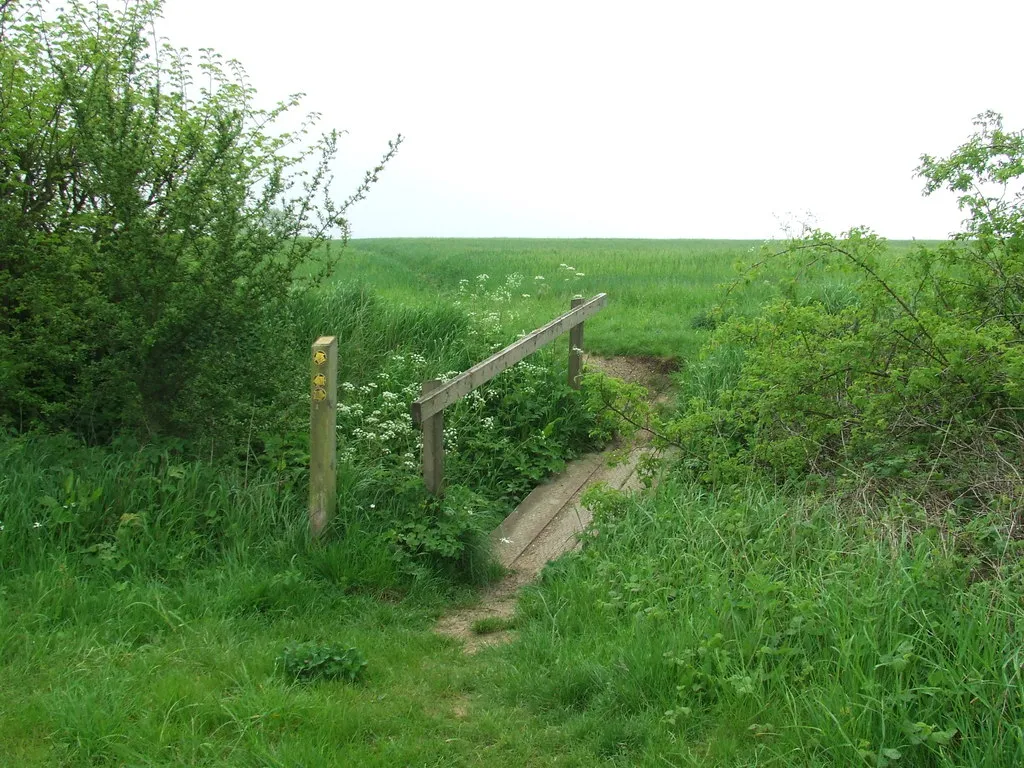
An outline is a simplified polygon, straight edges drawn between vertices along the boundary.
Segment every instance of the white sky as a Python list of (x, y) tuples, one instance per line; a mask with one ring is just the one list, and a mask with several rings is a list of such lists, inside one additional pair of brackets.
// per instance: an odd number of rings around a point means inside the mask
[(159, 33), (178, 46), (209, 47), (241, 61), (267, 104), (301, 90), (304, 109), (323, 113), (322, 127), (344, 129), (336, 195), (344, 197), (400, 131), (407, 140), (369, 198), (351, 211), (354, 236), (669, 237), (758, 238), (779, 234), (779, 217), (811, 211), (821, 226), (836, 230), (863, 223), (890, 238), (940, 238), (957, 228), (961, 217), (950, 194), (921, 198), (922, 182), (912, 176), (921, 153), (947, 154), (973, 131), (971, 117), (988, 108), (1004, 113), (1008, 129), (1024, 128), (1024, 106), (1019, 39), (1024, 23), (1022, 0), (884, 0), (618, 2), (393, 0), (167, 0)]

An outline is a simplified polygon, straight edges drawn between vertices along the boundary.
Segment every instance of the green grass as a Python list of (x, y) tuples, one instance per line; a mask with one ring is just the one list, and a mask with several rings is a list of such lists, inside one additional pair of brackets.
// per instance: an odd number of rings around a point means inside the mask
[(515, 628), (516, 622), (514, 617), (500, 617), (494, 616), (481, 619), (474, 622), (471, 628), (474, 633), (480, 635), (492, 634), (511, 630)]
[[(602, 355), (649, 355), (686, 360), (695, 359), (707, 330), (699, 326), (706, 310), (722, 301), (722, 287), (740, 277), (740, 267), (757, 259), (761, 241), (705, 240), (386, 239), (351, 241), (335, 278), (338, 283), (363, 282), (401, 305), (431, 305), (440, 299), (457, 300), (460, 279), (475, 287), (478, 275), (487, 274), (491, 287), (501, 285), (508, 275), (519, 274), (524, 278), (517, 295), (530, 294), (528, 300), (517, 301), (518, 325), (515, 329), (532, 329), (568, 310), (570, 298), (577, 294), (591, 296), (601, 292), (609, 294), (609, 306), (586, 324), (586, 348)], [(750, 310), (775, 293), (774, 286), (759, 281), (743, 292), (742, 305)], [(913, 247), (908, 241), (891, 244), (897, 254)]]
[[(586, 346), (599, 353), (656, 355), (689, 361), (678, 382), (685, 393), (715, 390), (730, 368), (728, 347), (698, 362), (712, 308), (753, 244), (724, 241), (635, 241), (392, 240), (354, 242), (335, 281), (296, 307), (280, 330), (295, 337), (296, 394), (282, 413), (295, 432), (264, 432), (258, 423), (235, 459), (210, 461), (208, 445), (122, 443), (109, 449), (87, 449), (66, 438), (0, 439), (0, 766), (474, 766), (1013, 765), (1024, 763), (1020, 628), (1024, 623), (1019, 545), (989, 520), (928, 519), (911, 503), (869, 510), (754, 487), (712, 494), (670, 479), (648, 500), (598, 495), (597, 536), (583, 550), (548, 567), (513, 619), (517, 640), (470, 656), (431, 630), (437, 615), (475, 599), (464, 579), (394, 545), (429, 513), (396, 445), (355, 435), (358, 417), (341, 421), (349, 454), (339, 466), (339, 517), (327, 543), (306, 543), (303, 421), (308, 342), (324, 332), (339, 335), (343, 405), (389, 420), (405, 419), (402, 401), (390, 413), (380, 390), (464, 368), (504, 341), (561, 313), (574, 293), (609, 293), (609, 308), (587, 323)], [(448, 468), (459, 483), (439, 516), (462, 535), (525, 489), (582, 445), (570, 399), (549, 408), (536, 395), (564, 377), (563, 347), (496, 382), (493, 397), (451, 412), (448, 424), (463, 434)], [(368, 663), (360, 681), (294, 681), (277, 661), (293, 642), (356, 648)], [(734, 310), (751, 311), (794, 275), (774, 275), (737, 298)], [(524, 277), (514, 301), (479, 301), (481, 283), (491, 295), (515, 272)], [(805, 285), (795, 289), (841, 300), (844, 284)], [(506, 628), (490, 621), (473, 628), (480, 633)]]
[[(305, 540), (305, 497), (267, 469), (233, 468), (182, 457), (171, 448), (121, 446), (120, 450), (85, 448), (67, 439), (37, 437), (0, 441), (0, 564), (0, 766), (191, 765), (471, 765), (501, 759), (524, 765), (584, 765), (589, 752), (521, 707), (500, 701), (487, 681), (488, 659), (466, 659), (456, 644), (430, 631), (444, 607), (473, 599), (471, 589), (426, 568), (410, 579), (387, 534), (398, 511), (342, 483), (342, 514), (330, 540), (315, 546)], [(294, 643), (355, 647), (368, 660), (360, 682), (295, 682), (277, 663), (284, 649)], [(525, 730), (507, 730), (508, 722), (526, 723)]]
[(519, 641), (506, 652), (505, 700), (526, 703), (556, 723), (590, 722), (606, 741), (596, 748), (633, 765), (812, 765), (1012, 766), (1024, 762), (1024, 702), (1019, 628), (1024, 620), (1024, 570), (1008, 540), (978, 538), (985, 526), (952, 527), (928, 523), (911, 503), (885, 510), (857, 510), (754, 488), (713, 495), (692, 486), (669, 483), (654, 498), (638, 499), (611, 493), (597, 500), (596, 537), (584, 550), (552, 565), (520, 604)]
[(345, 254), (339, 280), (362, 279), (399, 302), (435, 301), (437, 295), (456, 297), (460, 279), (476, 285), (479, 274), (490, 275), (492, 285), (502, 284), (508, 275), (519, 273), (524, 279), (517, 294), (530, 293), (529, 300), (517, 302), (523, 328), (533, 328), (568, 310), (570, 298), (577, 294), (589, 296), (602, 292), (609, 294), (609, 307), (587, 324), (587, 348), (607, 356), (624, 354), (687, 357), (695, 354), (701, 334), (691, 327), (691, 319), (717, 300), (717, 286), (735, 276), (732, 266), (760, 243), (738, 241), (546, 240), (356, 240)]
[[(407, 468), (395, 445), (415, 449), (413, 431), (382, 441), (390, 419), (408, 426), (407, 400), (387, 401), (383, 392), (418, 388), (420, 380), (466, 367), (501, 342), (490, 325), (471, 322), (464, 311), (443, 304), (406, 306), (380, 300), (369, 290), (345, 288), (299, 302), (279, 330), (295, 337), (296, 397), (280, 419), (296, 431), (270, 434), (257, 422), (236, 457), (172, 440), (149, 446), (129, 439), (107, 448), (88, 448), (68, 437), (0, 438), (0, 765), (313, 765), (478, 764), (492, 754), (516, 764), (584, 764), (568, 735), (539, 723), (523, 732), (506, 733), (507, 722), (534, 722), (529, 714), (478, 693), (481, 662), (467, 663), (454, 643), (436, 637), (430, 627), (445, 606), (472, 598), (464, 581), (491, 575), (486, 562), (441, 550), (468, 542), (475, 556), (474, 541), (508, 510), (509, 499), (561, 464), (586, 435), (588, 421), (565, 384), (564, 362), (542, 356), (506, 376), (450, 413), (449, 491), (445, 506), (427, 507), (416, 467)], [(373, 440), (353, 433), (370, 422), (342, 418), (338, 516), (325, 544), (306, 542), (305, 442), (308, 340), (326, 331), (339, 335), (344, 405), (380, 412)], [(325, 682), (297, 684), (274, 665), (287, 645), (308, 642), (358, 648), (368, 661), (365, 679), (354, 685)], [(550, 396), (536, 399), (529, 392), (540, 386)]]
[[(444, 603), (435, 591), (423, 587), (400, 597), (350, 593), (322, 579), (301, 556), (291, 567), (293, 586), (287, 587), (272, 568), (232, 560), (172, 582), (132, 579), (112, 581), (62, 569), (60, 562), (29, 577), (7, 580), (0, 610), (3, 674), (0, 678), (0, 764), (7, 766), (300, 766), (482, 765), (499, 758), (517, 765), (583, 765), (587, 750), (525, 709), (499, 701), (483, 678), (490, 664), (486, 658), (466, 660), (456, 645), (433, 634), (429, 627)], [(294, 682), (274, 663), (284, 647), (295, 640), (357, 646), (369, 662), (361, 682)]]

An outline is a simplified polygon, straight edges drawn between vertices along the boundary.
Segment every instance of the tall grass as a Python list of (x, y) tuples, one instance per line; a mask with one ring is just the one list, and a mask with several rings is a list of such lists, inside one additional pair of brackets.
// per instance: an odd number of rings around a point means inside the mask
[[(171, 446), (119, 445), (116, 450), (82, 446), (69, 437), (29, 436), (0, 442), (0, 509), (5, 510), (0, 533), (0, 560), (5, 580), (58, 569), (106, 584), (133, 578), (182, 578), (195, 568), (226, 561), (265, 562), (283, 567), (294, 554), (306, 552), (305, 488), (286, 481), (284, 475), (254, 467), (250, 469), (190, 457)], [(395, 582), (394, 566), (380, 533), (387, 524), (354, 513), (347, 522), (347, 535), (329, 545), (342, 566), (335, 569), (336, 582), (387, 587)]]
[(796, 498), (754, 488), (713, 495), (694, 487), (668, 483), (653, 499), (597, 494), (594, 536), (582, 552), (552, 565), (522, 602), (521, 641), (508, 652), (507, 694), (566, 724), (581, 719), (592, 725), (595, 748), (642, 765), (816, 765), (1011, 766), (1024, 762), (1024, 705), (1019, 628), (1024, 617), (1020, 596), (1024, 570), (1011, 552), (1020, 547), (981, 524), (958, 529), (927, 523), (910, 504), (860, 516), (826, 501)]
[[(436, 549), (414, 547), (429, 534), (462, 536), (448, 524), (457, 517), (483, 532), (494, 520), (473, 514), (481, 498), (493, 514), (586, 441), (587, 419), (570, 419), (577, 396), (566, 392), (564, 363), (543, 357), (504, 375), (472, 408), (485, 409), (486, 431), (452, 413), (449, 475), (453, 486), (446, 506), (426, 506), (416, 467), (353, 442), (352, 423), (341, 419), (338, 516), (327, 540), (311, 545), (306, 534), (306, 492), (309, 342), (321, 334), (338, 335), (345, 404), (370, 404), (385, 371), (416, 354), (416, 376), (427, 378), (464, 369), (500, 342), (461, 308), (436, 305), (400, 306), (356, 285), (295, 301), (291, 314), (253, 343), (295, 349), (275, 414), (254, 406), (248, 443), (231, 452), (217, 439), (199, 444), (165, 440), (153, 445), (126, 439), (106, 448), (88, 447), (67, 436), (0, 437), (0, 765), (393, 765), (428, 760), (438, 765), (473, 757), (473, 740), (450, 746), (462, 729), (445, 702), (474, 689), (474, 674), (448, 671), (462, 658), (454, 645), (433, 636), (429, 626), (446, 602), (465, 598), (464, 574), (440, 568)], [(296, 686), (278, 671), (275, 660), (285, 645), (294, 641), (355, 644), (371, 662), (361, 685)], [(515, 763), (540, 739), (576, 751), (539, 727), (499, 751)], [(493, 742), (511, 715), (486, 708), (473, 731)], [(395, 416), (409, 423), (407, 401), (394, 402)], [(549, 397), (530, 398), (530, 387), (543, 387)]]

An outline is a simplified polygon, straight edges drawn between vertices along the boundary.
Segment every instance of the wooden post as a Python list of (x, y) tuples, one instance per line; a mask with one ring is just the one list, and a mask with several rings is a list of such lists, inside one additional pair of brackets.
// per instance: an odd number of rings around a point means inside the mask
[(336, 461), (337, 430), (336, 425), (337, 393), (337, 357), (338, 348), (336, 336), (323, 336), (312, 345), (311, 378), (310, 456), (310, 488), (309, 525), (312, 538), (319, 538), (335, 513), (337, 476)]
[[(581, 386), (580, 380), (582, 371), (582, 356), (584, 329), (583, 321), (570, 329), (569, 340), (568, 382), (571, 387), (578, 390)], [(584, 303), (584, 298), (576, 297), (571, 300), (571, 308), (576, 308)]]
[[(444, 422), (442, 409), (422, 421), (422, 434), (423, 442), (422, 451), (423, 473), (424, 482), (428, 492), (436, 496), (443, 495), (444, 475), (444, 449), (443, 440)], [(441, 387), (442, 383), (438, 378), (423, 382), (422, 389), (422, 394), (427, 395)]]

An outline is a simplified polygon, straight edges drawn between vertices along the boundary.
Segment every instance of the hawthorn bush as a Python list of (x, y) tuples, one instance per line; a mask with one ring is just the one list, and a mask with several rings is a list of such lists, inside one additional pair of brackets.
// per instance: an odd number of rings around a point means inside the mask
[(268, 404), (280, 390), (290, 297), (327, 273), (341, 249), (323, 247), (332, 234), (347, 238), (346, 209), (363, 196), (401, 140), (392, 142), (382, 162), (344, 202), (331, 202), (329, 165), (337, 150), (337, 133), (311, 136), (312, 117), (293, 133), (272, 133), (274, 122), (299, 103), (296, 95), (268, 110), (256, 106), (256, 94), (240, 65), (205, 50), (198, 58), (154, 39), (162, 0), (131, 0), (118, 12), (96, 2), (73, 0), (64, 3), (0, 1), (0, 429), (69, 429), (95, 442), (127, 429), (157, 435), (229, 434), (250, 420), (253, 403)]
[(905, 491), (943, 504), (1016, 506), (1024, 493), (1020, 472), (1024, 450), (1024, 132), (1005, 130), (1000, 115), (989, 112), (976, 118), (977, 133), (946, 158), (924, 156), (918, 172), (926, 181), (926, 195), (946, 187), (956, 193), (967, 216), (962, 231), (937, 247), (919, 246), (911, 257), (895, 258), (882, 238), (866, 229), (852, 229), (838, 236), (815, 230), (777, 250), (769, 247), (761, 264), (782, 262), (812, 283), (847, 286), (844, 290), (801, 297), (787, 290), (755, 317), (734, 314), (719, 326), (705, 354), (704, 366), (719, 367), (714, 377), (724, 385), (692, 396), (671, 428), (673, 438), (686, 448), (685, 463), (706, 482), (735, 483), (753, 473), (768, 473), (778, 480), (837, 479), (874, 492)]

